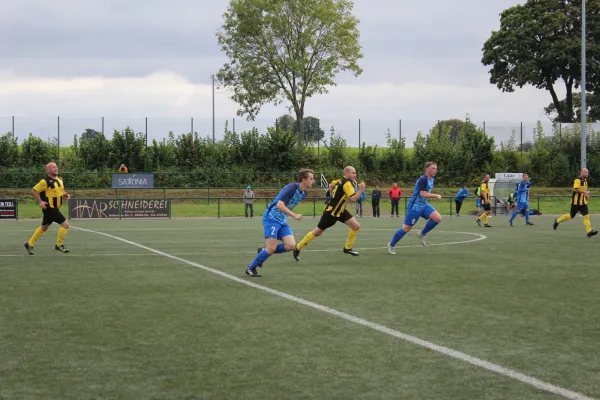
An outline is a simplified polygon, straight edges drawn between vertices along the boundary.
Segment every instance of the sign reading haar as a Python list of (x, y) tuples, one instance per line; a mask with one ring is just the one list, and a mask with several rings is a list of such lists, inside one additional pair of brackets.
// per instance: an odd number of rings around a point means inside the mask
[(122, 174), (116, 173), (112, 175), (112, 188), (118, 189), (133, 188), (154, 188), (154, 175), (146, 173), (138, 174)]
[(170, 218), (170, 199), (122, 199), (77, 199), (73, 198), (69, 200), (70, 218), (99, 219), (143, 218)]

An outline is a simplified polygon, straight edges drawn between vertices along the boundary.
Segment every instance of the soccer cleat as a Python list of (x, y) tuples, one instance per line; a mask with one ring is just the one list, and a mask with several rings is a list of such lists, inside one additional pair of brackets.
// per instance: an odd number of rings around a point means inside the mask
[(25, 242), (24, 246), (26, 249), (29, 255), (35, 255), (33, 246), (31, 246), (27, 243), (29, 242)]
[(294, 247), (293, 252), (293, 256), (296, 261), (299, 261), (299, 258), (300, 250), (297, 249), (297, 247)]
[(512, 221), (509, 220), (508, 222), (511, 227), (513, 227), (513, 225)]
[[(264, 248), (260, 247), (262, 248), (258, 248), (257, 250), (257, 254), (260, 254), (261, 252)], [(261, 263), (260, 263), (256, 266), (261, 267), (264, 265)]]
[(478, 218), (476, 221), (479, 226), (481, 227), (482, 225), (481, 224), (481, 220)]
[(425, 240), (425, 236), (420, 233), (422, 232), (419, 232), (416, 234), (417, 236), (420, 240), (423, 246), (427, 246), (427, 244)]
[(387, 245), (388, 248), (388, 252), (393, 255), (397, 255), (396, 254), (394, 247), (389, 243)]
[(491, 228), (492, 226), (488, 224), (484, 224), (484, 227), (487, 228)]
[(262, 277), (262, 275), (261, 275), (257, 272), (256, 267), (251, 269), (248, 267), (246, 267), (245, 272), (245, 274), (251, 277)]
[(528, 225), (532, 226), (535, 224), (531, 222), (529, 222), (525, 224)]
[(55, 250), (59, 251), (63, 253), (70, 253), (70, 250), (67, 249), (63, 246), (65, 245), (57, 246), (59, 245), (55, 245)]
[(556, 230), (558, 228), (559, 224), (556, 219), (554, 220), (553, 229)]
[(591, 231), (587, 233), (587, 236), (590, 237), (594, 236), (598, 234), (598, 231), (594, 230)]
[(356, 251), (352, 249), (348, 249), (345, 248), (344, 247), (343, 252), (347, 254), (351, 254), (353, 256), (359, 256), (359, 253)]

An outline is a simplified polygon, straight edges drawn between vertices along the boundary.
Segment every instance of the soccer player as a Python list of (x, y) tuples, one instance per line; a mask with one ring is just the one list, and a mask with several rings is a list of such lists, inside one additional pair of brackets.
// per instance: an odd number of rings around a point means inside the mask
[(332, 197), (326, 207), (316, 228), (305, 236), (296, 246), (293, 252), (294, 257), (298, 262), (300, 252), (304, 247), (317, 237), (323, 234), (324, 231), (334, 225), (339, 221), (346, 224), (350, 227), (350, 231), (343, 249), (344, 253), (354, 256), (359, 256), (358, 252), (352, 249), (354, 243), (360, 227), (359, 223), (346, 208), (347, 200), (356, 201), (365, 190), (365, 184), (361, 183), (357, 185), (357, 190), (355, 191), (354, 183), (357, 175), (355, 168), (351, 166), (347, 166), (344, 170), (344, 177), (338, 180), (333, 181)]
[[(264, 235), (266, 242), (266, 247), (259, 250), (258, 254), (251, 263), (245, 270), (245, 274), (251, 277), (262, 277), (255, 268), (260, 267), (273, 253), (282, 253), (290, 251), (295, 247), (296, 243), (291, 229), (287, 223), (287, 217), (289, 216), (298, 221), (302, 220), (302, 215), (295, 213), (291, 210), (305, 198), (307, 194), (306, 190), (312, 187), (314, 183), (314, 174), (312, 170), (304, 169), (298, 172), (297, 183), (291, 183), (285, 186), (268, 206), (263, 215), (263, 221)], [(278, 244), (279, 240), (283, 241), (283, 244)]]
[(64, 215), (60, 212), (60, 208), (63, 202), (63, 198), (69, 200), (71, 196), (64, 189), (63, 179), (58, 176), (58, 168), (56, 163), (52, 162), (46, 165), (46, 169), (47, 176), (39, 181), (33, 188), (32, 193), (42, 210), (43, 216), (41, 226), (36, 229), (29, 241), (25, 242), (24, 246), (30, 255), (35, 255), (34, 250), (34, 244), (48, 229), (52, 223), (56, 223), (60, 225), (58, 232), (55, 250), (65, 253), (71, 252), (64, 247), (64, 240), (67, 234), (69, 224)]
[(592, 229), (588, 211), (588, 204), (590, 193), (588, 190), (588, 183), (587, 181), (589, 174), (588, 168), (582, 168), (579, 176), (574, 181), (570, 212), (555, 220), (553, 225), (553, 229), (556, 230), (560, 223), (564, 222), (573, 218), (577, 215), (578, 211), (583, 217), (583, 222), (589, 238), (599, 233), (597, 231)]
[(489, 216), (491, 213), (491, 196), (489, 186), (489, 181), (490, 177), (489, 174), (486, 174), (480, 187), (480, 195), (481, 203), (483, 210), (482, 214), (477, 218), (476, 222), (481, 228), (482, 217), (484, 223), (483, 227), (492, 227), (488, 224), (489, 220)]
[(396, 254), (394, 247), (412, 228), (421, 217), (428, 221), (425, 226), (417, 235), (425, 247), (427, 245), (425, 239), (427, 233), (440, 223), (442, 219), (441, 215), (428, 202), (428, 198), (435, 198), (439, 200), (443, 197), (439, 194), (430, 193), (433, 188), (434, 180), (437, 170), (437, 164), (433, 162), (427, 162), (425, 165), (425, 174), (418, 179), (415, 185), (414, 191), (407, 205), (408, 210), (402, 228), (398, 229), (388, 244), (388, 250), (390, 254)]
[(464, 183), (462, 188), (457, 193), (455, 197), (456, 211), (455, 216), (458, 217), (460, 216), (460, 212), (464, 199), (468, 197), (469, 193), (468, 187), (467, 187), (466, 183)]
[(529, 187), (531, 186), (531, 182), (528, 181), (529, 178), (527, 174), (523, 174), (522, 181), (517, 184), (517, 204), (516, 208), (508, 222), (512, 228), (513, 224), (513, 221), (518, 214), (521, 213), (525, 215), (526, 221), (526, 225), (535, 225), (528, 220), (530, 215), (529, 210)]

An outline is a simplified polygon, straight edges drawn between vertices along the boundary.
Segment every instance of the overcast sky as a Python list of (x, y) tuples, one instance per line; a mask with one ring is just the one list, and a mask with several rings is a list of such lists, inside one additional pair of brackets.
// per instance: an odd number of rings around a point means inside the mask
[[(10, 131), (15, 115), (15, 131), (21, 139), (30, 131), (41, 137), (56, 136), (59, 115), (62, 141), (87, 128), (101, 129), (103, 116), (105, 132), (129, 125), (138, 131), (145, 132), (147, 116), (149, 136), (159, 138), (171, 128), (176, 134), (190, 131), (193, 116), (195, 132), (212, 135), (212, 97), (211, 76), (226, 61), (218, 47), (215, 35), (229, 1), (155, 0), (51, 0), (21, 0), (4, 3), (0, 15), (0, 132)], [(525, 2), (517, 0), (420, 0), (355, 0), (355, 14), (359, 19), (364, 58), (360, 64), (365, 71), (357, 78), (347, 75), (339, 76), (339, 85), (326, 94), (308, 100), (305, 113), (319, 117), (325, 131), (333, 124), (354, 146), (358, 143), (358, 119), (361, 119), (361, 140), (371, 144), (385, 144), (384, 133), (388, 127), (394, 136), (398, 135), (402, 119), (402, 133), (410, 142), (419, 129), (427, 131), (438, 119), (463, 118), (467, 112), (476, 123), (486, 122), (486, 130), (499, 136), (524, 122), (526, 135), (530, 135), (536, 120), (548, 121), (542, 110), (552, 100), (547, 92), (530, 88), (519, 89), (514, 93), (503, 93), (490, 83), (486, 67), (481, 64), (482, 47), (492, 30), (499, 29), (499, 15), (504, 9)], [(283, 107), (266, 106), (253, 124), (235, 116), (237, 107), (223, 92), (215, 95), (216, 137), (222, 136), (224, 121), (235, 118), (236, 131), (255, 125), (262, 129), (287, 110)]]

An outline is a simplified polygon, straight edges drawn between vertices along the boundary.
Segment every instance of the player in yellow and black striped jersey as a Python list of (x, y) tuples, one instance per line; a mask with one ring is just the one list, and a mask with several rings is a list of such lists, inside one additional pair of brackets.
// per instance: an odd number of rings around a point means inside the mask
[(42, 209), (43, 217), (41, 226), (37, 228), (31, 238), (24, 245), (30, 255), (35, 255), (33, 248), (35, 243), (47, 230), (52, 223), (60, 224), (55, 249), (63, 253), (69, 253), (69, 250), (65, 249), (64, 242), (69, 226), (68, 222), (64, 215), (59, 211), (64, 199), (69, 200), (71, 195), (64, 190), (64, 184), (62, 180), (58, 175), (58, 166), (54, 163), (48, 163), (46, 167), (47, 176), (39, 181), (33, 188), (32, 193), (35, 198)]
[(483, 227), (491, 227), (488, 222), (489, 222), (489, 216), (491, 213), (491, 198), (489, 184), (490, 177), (489, 174), (486, 174), (480, 187), (480, 197), (481, 205), (484, 211), (477, 219), (476, 221), (479, 226), (483, 226), (481, 225), (482, 219), (484, 223)]
[(355, 168), (351, 166), (347, 166), (344, 170), (344, 177), (338, 180), (332, 182), (333, 186), (330, 199), (326, 205), (325, 209), (317, 226), (314, 230), (310, 232), (298, 243), (293, 251), (294, 258), (299, 262), (299, 254), (302, 248), (319, 236), (327, 229), (335, 225), (338, 221), (344, 223), (350, 227), (350, 232), (342, 252), (355, 256), (359, 256), (358, 252), (352, 249), (354, 243), (360, 227), (359, 223), (346, 208), (348, 200), (353, 201), (357, 200), (365, 188), (365, 184), (361, 183), (355, 186), (355, 180), (357, 175)]
[(554, 221), (553, 228), (556, 230), (559, 224), (566, 221), (574, 218), (579, 213), (583, 216), (583, 220), (588, 238), (598, 234), (598, 231), (592, 229), (591, 223), (589, 217), (588, 204), (590, 193), (587, 180), (589, 176), (589, 172), (587, 168), (582, 168), (579, 176), (574, 180), (573, 191), (571, 201), (571, 208), (570, 213), (564, 215)]

